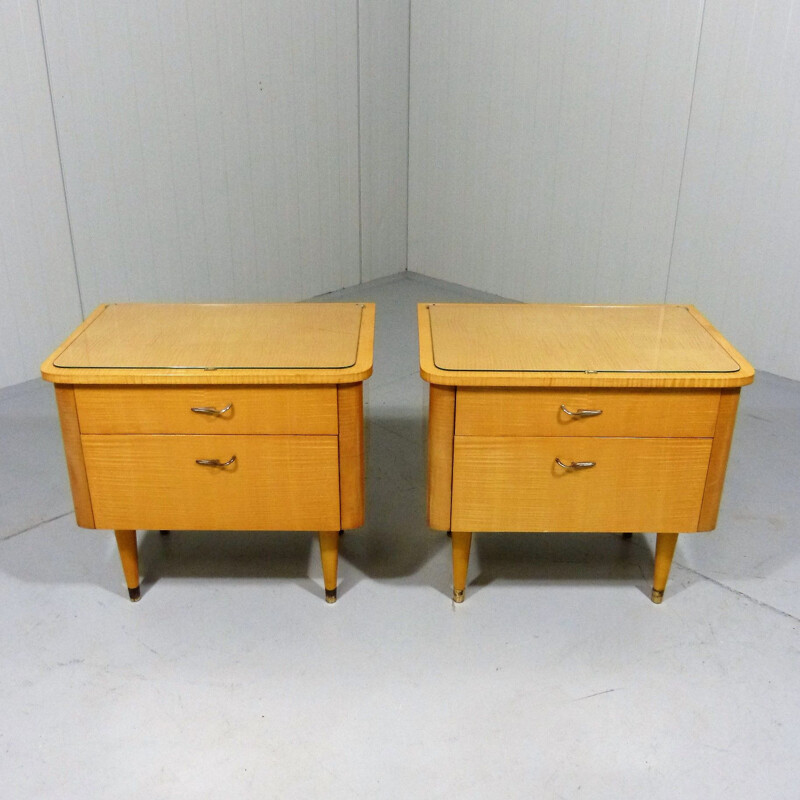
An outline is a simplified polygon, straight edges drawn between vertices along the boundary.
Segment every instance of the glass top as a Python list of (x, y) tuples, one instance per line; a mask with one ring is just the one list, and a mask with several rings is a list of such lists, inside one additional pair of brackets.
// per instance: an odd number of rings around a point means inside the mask
[(563, 372), (603, 373), (608, 372), (737, 372), (741, 367), (691, 312), (688, 307), (671, 305), (627, 306), (587, 306), (532, 304), (430, 304), (429, 309), (434, 363), (437, 368), (450, 371)]
[(332, 369), (352, 367), (356, 362), (363, 306), (355, 303), (267, 303), (255, 304), (111, 304), (73, 341), (53, 360), (54, 366), (62, 368), (119, 369)]

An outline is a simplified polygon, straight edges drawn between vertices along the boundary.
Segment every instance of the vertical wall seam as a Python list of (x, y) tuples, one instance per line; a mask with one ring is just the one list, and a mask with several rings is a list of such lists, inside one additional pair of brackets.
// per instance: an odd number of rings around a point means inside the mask
[(663, 302), (667, 301), (669, 290), (679, 214), (683, 189), (688, 143), (691, 128), (700, 52), (701, 50), (706, 11), (706, 0), (703, 0), (701, 14), (700, 30), (698, 36), (689, 112), (687, 123), (676, 204), (671, 245), (670, 250)]
[(356, 57), (357, 79), (357, 150), (358, 192), (358, 240), (359, 250), (358, 254), (359, 266), (359, 284), (364, 283), (363, 268), (363, 239), (364, 231), (362, 207), (362, 148), (361, 135), (362, 119), (361, 96), (361, 41), (360, 18), (360, 8), (361, 0), (355, 0), (356, 10)]
[(72, 222), (66, 187), (60, 139), (54, 101), (50, 67), (41, 4), (41, 0), (36, 0), (37, 12), (39, 21), (45, 66), (51, 110), (62, 189), (69, 236), (72, 259), (81, 316), (83, 320), (86, 316), (77, 263)]
[(412, 37), (412, 0), (408, 0), (408, 54), (407, 77), (407, 126), (406, 149), (406, 223), (405, 250), (405, 267), (404, 271), (409, 272), (410, 215), (410, 135), (411, 125), (410, 121), (411, 109), (411, 59)]

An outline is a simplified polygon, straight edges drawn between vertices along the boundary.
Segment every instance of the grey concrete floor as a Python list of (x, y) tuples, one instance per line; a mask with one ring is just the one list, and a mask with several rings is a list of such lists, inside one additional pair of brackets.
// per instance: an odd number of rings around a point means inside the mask
[(800, 536), (800, 384), (763, 373), (744, 389), (717, 531), (680, 538), (664, 605), (648, 601), (655, 537), (572, 534), (479, 534), (474, 539), (466, 603), (457, 607), (450, 600), (449, 540), (425, 524), (425, 385), (418, 376), (416, 302), (497, 298), (407, 274), (319, 298), (377, 302), (375, 368), (365, 393), (368, 428), (368, 521), (361, 530), (346, 533), (341, 543), (339, 603), (324, 604), (317, 543), (312, 533), (139, 532), (143, 601), (129, 604), (113, 538), (108, 532), (79, 530), (73, 517), (52, 388), (36, 381), (0, 391), (0, 665), (0, 798), (9, 798), (547, 798), (797, 798), (800, 794)]

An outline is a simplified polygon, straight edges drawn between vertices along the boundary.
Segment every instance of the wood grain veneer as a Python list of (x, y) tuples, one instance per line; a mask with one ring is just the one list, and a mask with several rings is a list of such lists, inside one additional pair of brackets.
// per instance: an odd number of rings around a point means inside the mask
[[(575, 390), (563, 388), (489, 388), (459, 387), (458, 392), (458, 413), (455, 431), (457, 435), (518, 436), (578, 436), (693, 437), (714, 436), (720, 395), (719, 390), (648, 390), (597, 389)], [(601, 410), (600, 416), (571, 417), (561, 409), (562, 405), (574, 412), (580, 409)]]
[[(461, 531), (685, 531), (697, 530), (711, 445), (711, 439), (642, 439), (575, 437), (456, 437), (454, 449), (452, 527)], [(566, 471), (555, 464), (557, 456), (562, 462), (595, 461), (595, 468)]]
[[(114, 529), (131, 599), (139, 599), (136, 528), (180, 529), (319, 530), (327, 601), (334, 602), (339, 529), (363, 524), (365, 493), (362, 381), (372, 373), (375, 304), (343, 304), (156, 305), (138, 304), (99, 306), (42, 365), (42, 376), (55, 384), (76, 516), (81, 527)], [(222, 467), (197, 464), (197, 459), (230, 462)], [(220, 412), (207, 414), (192, 409), (213, 409)]]
[(131, 304), (109, 304), (81, 334), (56, 355), (53, 361), (55, 367), (97, 369), (113, 367), (141, 369), (154, 368), (324, 369), (353, 367), (356, 360), (362, 312), (361, 304), (336, 303), (320, 304), (279, 303), (275, 304), (238, 304), (234, 316), (226, 304)]
[(710, 336), (687, 307), (674, 305), (644, 305), (610, 306), (541, 304), (446, 304), (430, 304), (428, 311), (434, 339), (434, 363), (439, 369), (451, 371), (592, 372), (604, 373), (619, 372), (739, 372), (739, 365), (719, 342)]
[(363, 383), (338, 386), (338, 407), (340, 499), (341, 512), (340, 529), (348, 529), (360, 527), (364, 523), (365, 511), (365, 467), (363, 405)]
[[(754, 369), (693, 306), (644, 306), (651, 309), (679, 308), (692, 319), (692, 327), (685, 340), (674, 332), (669, 341), (669, 352), (680, 355), (686, 350), (688, 355), (683, 360), (660, 361), (652, 356), (653, 346), (642, 351), (641, 361), (636, 361), (638, 334), (637, 327), (619, 317), (634, 306), (583, 306), (532, 304), (418, 304), (418, 318), (420, 353), (420, 374), (427, 382), (439, 385), (472, 386), (560, 386), (574, 388), (594, 387), (659, 388), (703, 387), (708, 388), (736, 387), (752, 383)], [(569, 368), (552, 368), (560, 363), (552, 357), (538, 369), (525, 368), (525, 360), (513, 372), (503, 368), (515, 363), (506, 356), (509, 350), (523, 358), (530, 348), (569, 353), (575, 335), (582, 353), (590, 352), (593, 340), (582, 335), (572, 314), (585, 309), (593, 309), (614, 333), (601, 341), (606, 353), (605, 371), (601, 362), (567, 361)], [(536, 337), (526, 337), (524, 348), (514, 342), (514, 329), (502, 324), (503, 313), (516, 314), (516, 309), (526, 307), (546, 314), (548, 334), (537, 343)], [(446, 307), (452, 309), (438, 326), (436, 333), (449, 339), (451, 350), (456, 350), (459, 341), (464, 352), (474, 354), (451, 362), (462, 367), (442, 369), (435, 357), (431, 324), (431, 308), (440, 310)], [(472, 314), (487, 314), (479, 334), (470, 323)], [(704, 361), (710, 349), (711, 353), (721, 357), (725, 370), (716, 372), (718, 360)], [(489, 322), (489, 317), (497, 322), (497, 337)], [(564, 326), (555, 332), (549, 327), (556, 322)], [(476, 359), (476, 351), (485, 358), (484, 363)], [(728, 371), (732, 363), (736, 370)], [(619, 351), (613, 348), (619, 342)]]
[(86, 473), (86, 469), (81, 441), (81, 434), (74, 389), (71, 385), (56, 385), (55, 392), (69, 477), (77, 525), (87, 528), (94, 528), (94, 518)]
[[(323, 355), (325, 348), (314, 349), (312, 340), (302, 334), (301, 321), (311, 319), (320, 340), (335, 334), (330, 325), (321, 326), (313, 321), (326, 315), (318, 310), (342, 304), (309, 304), (247, 304), (251, 320), (260, 313), (269, 316), (284, 306), (300, 306), (303, 310), (301, 317), (287, 317), (294, 323), (281, 328), (281, 335), (262, 351), (258, 349), (260, 342), (250, 328), (237, 324), (220, 340), (219, 330), (194, 326), (194, 338), (184, 336), (180, 353), (196, 350), (201, 354), (190, 360), (170, 355), (170, 349), (161, 346), (161, 338), (167, 337), (167, 319), (162, 319), (161, 336), (131, 337), (143, 348), (152, 348), (152, 356), (133, 358), (130, 348), (115, 344), (102, 347), (103, 358), (96, 356), (74, 359), (75, 366), (68, 366), (63, 353), (76, 353), (87, 348), (83, 339), (102, 318), (109, 306), (101, 305), (53, 353), (41, 366), (42, 377), (49, 382), (79, 385), (225, 385), (276, 384), (291, 385), (352, 383), (366, 380), (372, 373), (375, 306), (371, 303), (346, 304), (359, 314), (359, 323), (352, 331), (355, 360), (351, 366), (326, 365)], [(135, 304), (126, 304), (126, 326), (117, 325), (116, 335), (104, 330), (104, 338), (122, 340), (139, 327), (138, 321), (145, 320), (151, 307), (164, 308), (161, 304)], [(276, 364), (270, 364), (269, 359), (281, 344), (307, 354), (303, 365), (298, 358), (276, 360)], [(236, 319), (241, 305), (219, 305), (205, 308), (222, 309), (223, 319)], [(247, 359), (237, 356), (239, 346), (251, 354)], [(263, 322), (259, 327), (273, 329), (273, 325)], [(302, 350), (295, 344), (296, 338), (304, 343)]]
[(713, 530), (716, 525), (732, 439), (740, 393), (739, 388), (722, 391), (719, 407), (704, 494), (702, 507), (697, 529), (701, 531)]
[(451, 500), (453, 457), (453, 439), (455, 424), (455, 406), (456, 388), (431, 385), (429, 395), (429, 408), (427, 470), (428, 491), (427, 500), (427, 519), (429, 527), (439, 530), (451, 530)]
[[(430, 383), (428, 470), (428, 518), (431, 528), (452, 530), (454, 601), (463, 601), (471, 531), (539, 531), (654, 532), (658, 533), (652, 600), (661, 601), (678, 534), (712, 529), (716, 523), (740, 388), (753, 381), (754, 369), (693, 306), (582, 306), (527, 304), (419, 304), (420, 375)], [(564, 465), (585, 461), (584, 468), (558, 466), (557, 457)], [(580, 410), (600, 413), (575, 417)]]
[[(134, 528), (165, 529), (314, 530), (339, 528), (338, 444), (336, 436), (219, 436), (85, 435), (82, 442), (96, 527), (113, 529)], [(225, 462), (234, 454), (237, 461), (230, 467), (220, 468), (197, 465), (195, 459), (218, 459)]]
[[(223, 433), (274, 434), (336, 434), (338, 430), (337, 392), (336, 386), (311, 387), (307, 386), (201, 386), (187, 387), (120, 386), (111, 391), (105, 386), (82, 386), (75, 389), (76, 402), (82, 433), (219, 434)], [(193, 412), (192, 407), (223, 409), (230, 405), (230, 410), (218, 415)]]

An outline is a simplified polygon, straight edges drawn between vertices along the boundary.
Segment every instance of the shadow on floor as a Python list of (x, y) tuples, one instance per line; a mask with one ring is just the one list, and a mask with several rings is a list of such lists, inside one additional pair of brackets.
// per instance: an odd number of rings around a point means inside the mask
[[(654, 553), (649, 541), (639, 534), (625, 540), (620, 534), (606, 533), (492, 533), (474, 534), (470, 563), (472, 577), (468, 584), (468, 591), (472, 594), (496, 581), (543, 585), (594, 585), (627, 583), (635, 586), (649, 599), (651, 591)], [(681, 590), (702, 579), (692, 573), (683, 573), (681, 577)], [(672, 581), (668, 584), (671, 595), (678, 592), (677, 581)]]

